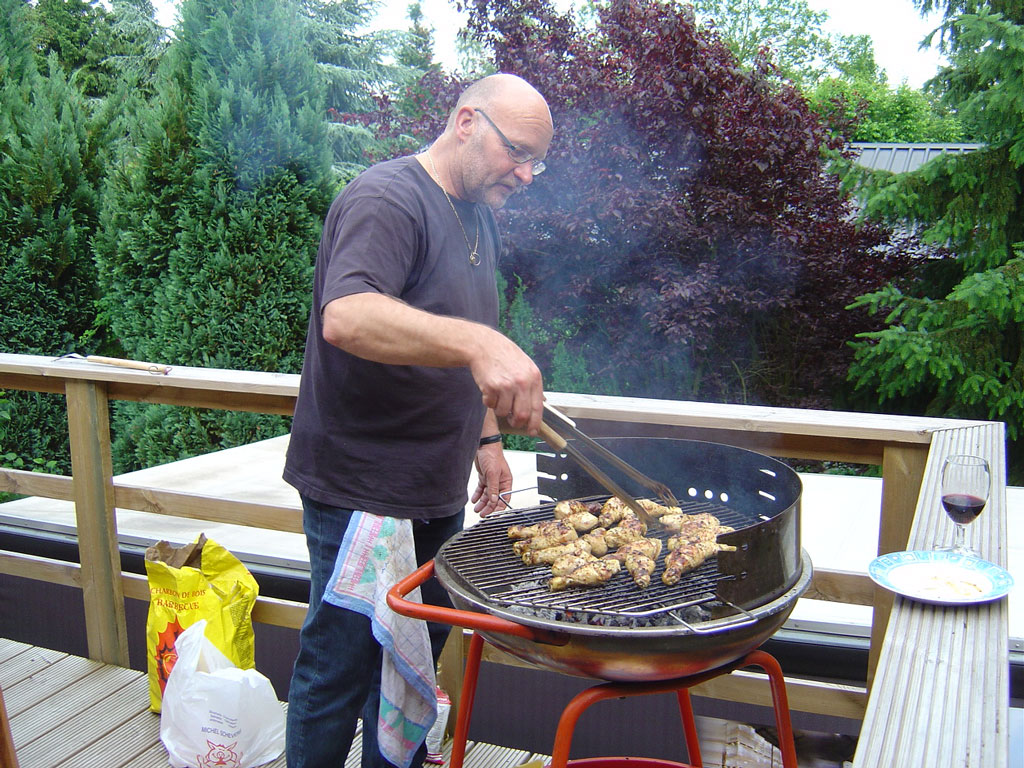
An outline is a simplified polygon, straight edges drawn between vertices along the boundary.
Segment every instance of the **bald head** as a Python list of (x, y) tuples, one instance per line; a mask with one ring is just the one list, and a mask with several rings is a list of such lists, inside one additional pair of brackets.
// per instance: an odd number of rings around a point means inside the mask
[(498, 208), (504, 205), (509, 196), (532, 183), (535, 170), (545, 158), (553, 136), (552, 118), (546, 101), (534, 87), (520, 77), (508, 74), (499, 74), (486, 77), (472, 84), (463, 92), (449, 117), (445, 129), (426, 152), (420, 155), (420, 161), (442, 188), (459, 199)]
[(551, 124), (551, 116), (545, 99), (532, 85), (522, 78), (511, 74), (500, 73), (485, 77), (472, 83), (463, 91), (448, 118), (448, 127), (452, 126), (460, 109), (465, 107), (478, 108), (499, 112), (509, 105), (515, 105), (540, 114)]

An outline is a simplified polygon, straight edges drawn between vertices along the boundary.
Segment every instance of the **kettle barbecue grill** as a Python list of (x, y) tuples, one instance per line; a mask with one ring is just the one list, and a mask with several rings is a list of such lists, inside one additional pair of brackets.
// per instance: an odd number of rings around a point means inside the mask
[[(525, 565), (513, 552), (506, 528), (553, 518), (555, 500), (575, 498), (602, 499), (594, 480), (561, 454), (538, 453), (538, 490), (552, 501), (491, 516), (451, 538), (431, 561), (400, 582), (389, 594), (388, 603), (398, 613), (475, 630), (481, 638), (516, 657), (553, 671), (607, 681), (653, 685), (665, 681), (678, 690), (694, 683), (679, 680), (727, 672), (780, 628), (811, 581), (812, 565), (800, 545), (799, 523), (801, 483), (794, 470), (776, 460), (745, 449), (714, 443), (666, 438), (614, 438), (601, 441), (616, 455), (669, 485), (686, 513), (710, 512), (736, 531), (718, 536), (720, 542), (737, 547), (734, 552), (720, 552), (672, 587), (660, 583), (660, 566), (648, 588), (641, 589), (623, 572), (601, 587), (552, 592), (547, 588), (548, 567)], [(403, 597), (434, 574), (451, 597), (454, 609), (409, 602)], [(630, 494), (643, 495), (627, 479), (622, 486)], [(649, 530), (647, 534), (667, 538), (665, 531)]]

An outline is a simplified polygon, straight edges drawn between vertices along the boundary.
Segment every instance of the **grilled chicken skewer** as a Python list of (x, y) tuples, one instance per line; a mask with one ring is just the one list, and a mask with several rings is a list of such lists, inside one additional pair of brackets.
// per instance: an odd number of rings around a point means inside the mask
[[(540, 524), (538, 533), (530, 537), (517, 541), (513, 544), (514, 551), (520, 555), (529, 550), (538, 550), (567, 543), (578, 538), (576, 530), (568, 523), (564, 521), (548, 521)], [(509, 534), (513, 533), (510, 528)]]
[(656, 560), (662, 549), (662, 542), (655, 538), (642, 538), (627, 543), (610, 556), (622, 562), (638, 586), (642, 588), (649, 586), (656, 564)]
[(531, 525), (510, 525), (507, 531), (509, 538), (520, 540), (529, 539), (541, 535), (551, 535), (565, 532), (566, 528), (564, 523), (559, 520), (547, 520)]
[(574, 552), (560, 556), (551, 564), (551, 572), (553, 576), (568, 576), (581, 567), (597, 559), (593, 554), (583, 551), (578, 552)]
[(521, 558), (525, 565), (552, 564), (562, 556), (569, 555), (590, 554), (590, 546), (585, 540), (578, 539), (561, 545), (538, 549), (528, 550), (522, 553)]
[(554, 509), (555, 519), (568, 521), (579, 533), (589, 531), (597, 527), (600, 519), (593, 513), (600, 508), (594, 509), (585, 502), (576, 500), (558, 502)]
[(604, 536), (605, 543), (609, 549), (616, 549), (632, 541), (644, 538), (647, 532), (647, 525), (634, 515), (630, 513), (621, 519), (618, 525), (608, 530)]
[(667, 585), (677, 584), (683, 575), (699, 567), (705, 560), (721, 551), (736, 551), (736, 547), (728, 545), (720, 544), (713, 538), (699, 537), (686, 538), (677, 536), (669, 539), (669, 546), (670, 550), (665, 559), (665, 569), (662, 575), (662, 581)]
[(571, 587), (580, 587), (597, 586), (606, 582), (618, 572), (621, 566), (618, 560), (610, 557), (604, 557), (588, 563), (575, 570), (567, 576), (554, 576), (549, 581), (549, 587), (553, 592)]

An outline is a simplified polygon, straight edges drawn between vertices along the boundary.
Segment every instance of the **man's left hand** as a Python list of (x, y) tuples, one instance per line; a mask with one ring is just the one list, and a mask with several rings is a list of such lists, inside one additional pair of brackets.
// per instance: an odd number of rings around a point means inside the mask
[(483, 518), (497, 510), (505, 509), (508, 505), (501, 495), (510, 491), (512, 486), (512, 473), (503, 453), (502, 444), (499, 442), (482, 446), (477, 451), (475, 462), (478, 475), (478, 485), (470, 500), (474, 503), (474, 511)]

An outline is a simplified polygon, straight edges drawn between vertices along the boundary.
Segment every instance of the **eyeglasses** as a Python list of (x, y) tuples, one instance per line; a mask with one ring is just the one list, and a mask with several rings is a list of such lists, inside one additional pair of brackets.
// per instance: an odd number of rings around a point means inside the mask
[(474, 108), (475, 112), (483, 116), (493, 129), (507, 149), (508, 155), (516, 164), (520, 164), (531, 163), (532, 174), (535, 176), (541, 174), (546, 168), (546, 163), (542, 160), (536, 159), (524, 148), (514, 145), (502, 132), (494, 122), (482, 109)]

